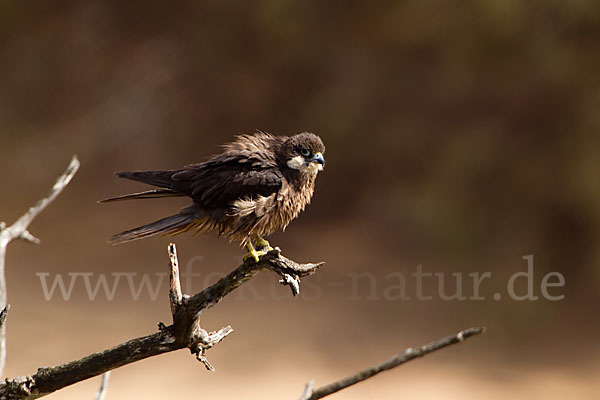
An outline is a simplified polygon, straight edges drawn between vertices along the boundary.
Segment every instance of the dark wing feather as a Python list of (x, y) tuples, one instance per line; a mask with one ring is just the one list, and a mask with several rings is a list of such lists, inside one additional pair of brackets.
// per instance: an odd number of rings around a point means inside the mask
[(234, 200), (254, 198), (258, 196), (268, 196), (278, 191), (284, 178), (278, 166), (273, 153), (267, 150), (262, 151), (232, 150), (215, 156), (203, 163), (189, 165), (180, 170), (158, 171), (128, 171), (118, 172), (117, 176), (157, 186), (165, 189), (124, 196), (106, 200), (111, 201), (128, 199), (186, 195), (192, 198), (196, 204), (203, 208), (211, 209), (228, 207)]
[(282, 184), (283, 177), (273, 156), (264, 152), (247, 153), (243, 152), (227, 152), (204, 163), (190, 165), (172, 175), (171, 189), (184, 193), (193, 198), (194, 202), (203, 208), (217, 208), (226, 207), (236, 200), (254, 198), (258, 196), (268, 196), (278, 191)]

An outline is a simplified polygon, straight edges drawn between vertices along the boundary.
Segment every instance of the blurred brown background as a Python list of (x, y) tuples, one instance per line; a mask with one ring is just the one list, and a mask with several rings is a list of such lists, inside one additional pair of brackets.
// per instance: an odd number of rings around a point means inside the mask
[[(281, 135), (313, 130), (327, 145), (327, 168), (319, 177), (313, 204), (285, 231), (269, 239), (297, 261), (327, 261), (320, 275), (305, 279), (305, 293), (295, 300), (266, 272), (205, 315), (204, 326), (213, 330), (230, 323), (236, 332), (207, 354), (217, 371), (212, 375), (183, 350), (113, 371), (108, 399), (180, 397), (274, 399), (297, 399), (306, 380), (323, 384), (413, 347), (473, 325), (487, 325), (487, 334), (410, 364), (336, 395), (340, 399), (416, 399), (595, 398), (600, 377), (598, 304), (600, 209), (599, 146), (600, 112), (600, 3), (596, 1), (409, 1), (385, 2), (272, 0), (253, 2), (187, 1), (73, 1), (1, 2), (0, 9), (0, 219), (11, 223), (44, 194), (76, 152), (83, 166), (67, 190), (33, 224), (30, 231), (43, 240), (39, 247), (20, 242), (10, 245), (7, 258), (9, 299), (7, 376), (33, 373), (37, 367), (61, 363), (153, 331), (157, 321), (170, 321), (165, 281), (154, 302), (145, 289), (136, 302), (124, 278), (111, 302), (101, 293), (91, 301), (80, 279), (67, 302), (57, 293), (46, 302), (38, 273), (64, 274), (79, 272), (110, 275), (116, 273), (148, 273), (153, 283), (167, 268), (166, 237), (114, 247), (105, 243), (109, 235), (172, 213), (186, 203), (176, 200), (98, 205), (98, 199), (143, 188), (112, 176), (114, 170), (174, 168), (205, 159), (236, 133), (263, 130)], [(219, 237), (177, 237), (181, 265), (193, 264), (192, 291), (234, 268), (243, 250)], [(481, 285), (485, 301), (441, 301), (434, 284), (424, 287), (432, 301), (418, 301), (411, 275), (420, 264), (427, 272), (445, 272), (447, 293), (453, 293), (453, 273), (463, 273), (466, 296), (472, 293), (469, 273), (490, 271), (493, 277)], [(512, 274), (525, 270), (524, 255), (535, 255), (534, 286), (538, 301), (515, 301), (506, 296), (506, 282)], [(564, 274), (566, 285), (549, 292), (566, 298), (551, 302), (539, 296), (542, 277), (553, 270)], [(100, 381), (96, 378), (51, 395), (56, 399), (91, 398)], [(394, 273), (405, 275), (408, 300), (391, 300), (384, 296)], [(367, 272), (369, 276), (353, 283), (353, 276)]]

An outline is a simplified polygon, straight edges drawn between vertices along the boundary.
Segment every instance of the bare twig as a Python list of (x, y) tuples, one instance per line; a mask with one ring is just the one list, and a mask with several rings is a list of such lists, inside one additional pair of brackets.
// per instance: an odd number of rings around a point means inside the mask
[(485, 327), (474, 327), (459, 332), (455, 335), (451, 335), (425, 345), (416, 349), (408, 348), (401, 353), (381, 363), (361, 371), (355, 374), (319, 388), (312, 390), (312, 381), (305, 386), (304, 392), (300, 400), (314, 400), (319, 399), (358, 383), (370, 378), (379, 373), (396, 367), (414, 359), (425, 355), (453, 344), (459, 343), (472, 336), (484, 333)]
[[(70, 385), (125, 365), (144, 359), (171, 351), (187, 348), (208, 368), (213, 368), (204, 356), (205, 351), (212, 347), (233, 331), (229, 325), (216, 332), (207, 332), (200, 327), (199, 318), (203, 311), (213, 306), (238, 287), (250, 279), (262, 269), (269, 269), (281, 276), (288, 274), (299, 278), (315, 273), (322, 264), (299, 264), (280, 255), (279, 251), (275, 250), (261, 257), (258, 263), (250, 260), (243, 263), (233, 271), (213, 285), (190, 297), (182, 295), (181, 302), (174, 315), (174, 323), (169, 326), (159, 322), (159, 331), (150, 335), (134, 339), (104, 351), (92, 354), (81, 359), (53, 367), (41, 367), (34, 375), (17, 377), (0, 384), (0, 399), (31, 399), (38, 398)], [(171, 276), (176, 277), (172, 265), (178, 265), (171, 260)], [(174, 246), (169, 253), (175, 255)]]
[(10, 304), (7, 304), (0, 312), (0, 327), (1, 329), (4, 325), (8, 312), (10, 309)]
[(313, 392), (314, 380), (311, 379), (309, 382), (307, 382), (303, 390), (300, 400), (305, 400), (309, 398), (312, 394)]
[(196, 344), (196, 348), (191, 350), (196, 353), (197, 360), (204, 364), (207, 370), (213, 372), (216, 371), (205, 356), (206, 351), (223, 340), (228, 335), (233, 332), (232, 326), (227, 326), (215, 332), (208, 332), (198, 326), (195, 337)]
[(176, 247), (174, 243), (170, 243), (168, 247), (168, 251), (170, 262), (170, 286), (169, 297), (171, 309), (172, 314), (175, 315), (178, 309), (181, 305), (183, 296), (182, 294), (179, 273), (179, 268)]
[(106, 398), (108, 386), (108, 382), (110, 377), (111, 372), (107, 371), (102, 375), (101, 382), (100, 386), (94, 398), (96, 400), (105, 400)]
[(17, 238), (34, 244), (38, 244), (42, 241), (40, 239), (34, 236), (27, 230), (24, 230)]
[[(71, 180), (77, 171), (80, 164), (75, 155), (63, 174), (59, 177), (54, 185), (45, 197), (40, 200), (14, 223), (7, 228), (5, 223), (0, 223), (0, 309), (4, 309), (7, 303), (7, 291), (5, 275), (5, 258), (7, 245), (12, 241), (16, 239), (21, 239), (36, 244), (41, 241), (34, 236), (27, 230), (34, 218), (38, 215), (58, 196)], [(5, 325), (0, 326), (0, 377), (2, 377), (6, 358), (6, 348)]]
[(13, 224), (2, 231), (3, 238), (1, 239), (10, 241), (20, 237), (29, 240), (31, 236), (27, 229), (34, 218), (42, 212), (62, 191), (69, 183), (79, 168), (80, 164), (76, 156), (73, 157), (69, 165), (63, 174), (59, 177), (54, 185), (44, 198), (40, 200), (33, 206)]

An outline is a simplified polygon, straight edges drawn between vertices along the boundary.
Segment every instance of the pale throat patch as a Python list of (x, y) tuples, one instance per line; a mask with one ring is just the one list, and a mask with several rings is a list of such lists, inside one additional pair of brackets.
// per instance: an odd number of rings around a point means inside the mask
[(306, 168), (304, 164), (304, 157), (303, 157), (299, 155), (288, 160), (287, 165), (288, 167), (293, 169), (302, 170)]
[(315, 162), (310, 162), (307, 166), (305, 163), (305, 159), (302, 155), (298, 155), (288, 160), (287, 165), (290, 168), (303, 171), (307, 170), (312, 173), (315, 173), (323, 170), (323, 165)]

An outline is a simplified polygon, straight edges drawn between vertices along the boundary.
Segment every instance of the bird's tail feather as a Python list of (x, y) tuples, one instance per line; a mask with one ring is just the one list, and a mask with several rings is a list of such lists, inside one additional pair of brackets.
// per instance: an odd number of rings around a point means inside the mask
[(118, 244), (140, 239), (158, 234), (164, 234), (181, 232), (186, 230), (186, 228), (193, 224), (195, 219), (193, 214), (182, 212), (172, 215), (154, 222), (128, 230), (115, 235), (110, 238), (109, 242), (113, 244)]
[(119, 201), (135, 199), (147, 199), (167, 197), (173, 197), (184, 196), (184, 194), (179, 192), (174, 191), (169, 189), (154, 189), (151, 190), (135, 193), (118, 196), (105, 199), (99, 201), (99, 203), (103, 203)]
[(172, 175), (178, 171), (174, 170), (156, 170), (154, 171), (124, 171), (116, 172), (116, 176), (144, 183), (163, 188), (170, 188), (170, 185), (174, 182), (171, 178)]

